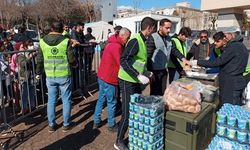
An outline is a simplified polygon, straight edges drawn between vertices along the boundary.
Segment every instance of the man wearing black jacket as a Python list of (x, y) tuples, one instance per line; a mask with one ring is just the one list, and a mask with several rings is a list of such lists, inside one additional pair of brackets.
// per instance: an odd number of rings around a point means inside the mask
[(174, 54), (173, 55), (181, 60), (185, 58), (185, 56), (180, 53), (178, 49), (173, 49), (172, 46), (171, 37), (169, 36), (170, 30), (172, 26), (172, 22), (168, 19), (162, 19), (160, 22), (160, 26), (159, 31), (152, 34), (147, 40), (148, 61), (148, 70), (153, 72), (154, 76), (154, 81), (151, 83), (150, 88), (150, 95), (163, 95), (167, 85), (168, 69), (167, 67), (169, 62), (170, 56), (170, 54)]
[(87, 34), (85, 36), (86, 43), (87, 41), (89, 44), (89, 46), (85, 48), (85, 58), (87, 71), (90, 76), (92, 69), (92, 64), (95, 48), (96, 44), (95, 40), (97, 39), (92, 35), (92, 28), (88, 27), (87, 30)]
[[(219, 83), (220, 97), (221, 105), (225, 104), (223, 103), (228, 103), (236, 105), (242, 105), (242, 101), (241, 97), (244, 87), (245, 89), (246, 84), (245, 80), (242, 74), (243, 74), (247, 65), (248, 59), (248, 51), (244, 44), (242, 42), (242, 37), (238, 36), (226, 42), (229, 42), (224, 46), (224, 50), (220, 57), (219, 57), (212, 61), (208, 60), (195, 60), (191, 61), (191, 65), (193, 66), (197, 65), (207, 67), (220, 67), (219, 78)], [(223, 32), (217, 32), (213, 37), (215, 41), (216, 48), (221, 48), (222, 46), (219, 47), (219, 43), (220, 44), (222, 40), (228, 40), (224, 34)], [(227, 32), (227, 31), (223, 31), (228, 33), (234, 35), (234, 31), (230, 31), (230, 33)]]
[[(190, 37), (192, 32), (190, 28), (188, 27), (182, 27), (178, 35), (176, 34), (171, 38), (172, 42), (172, 46), (171, 51), (178, 51), (183, 55), (186, 57), (187, 55), (187, 47), (185, 43), (188, 37)], [(170, 57), (170, 61), (168, 65), (169, 77), (169, 83), (170, 83), (174, 80), (180, 78), (178, 77), (184, 74), (183, 68), (183, 64), (181, 62), (180, 64), (180, 59), (176, 57), (177, 56), (173, 54), (175, 53), (171, 53)]]
[[(74, 81), (73, 88), (78, 94), (82, 96), (84, 95), (84, 91), (83, 90), (87, 81), (87, 74), (86, 76), (87, 68), (85, 67), (86, 61), (84, 60), (85, 58), (84, 47), (80, 45), (78, 45), (74, 48), (74, 52), (75, 58), (76, 58), (78, 62), (78, 66), (77, 68), (73, 68), (73, 77)], [(72, 30), (71, 35), (71, 39), (75, 40), (81, 44), (84, 44), (85, 42), (85, 37), (83, 33), (85, 23), (78, 22), (75, 27), (75, 30)]]
[(194, 42), (189, 51), (187, 55), (187, 58), (188, 60), (193, 57), (193, 58), (198, 60), (199, 59), (206, 59), (210, 56), (211, 46), (212, 45), (209, 40), (208, 31), (206, 30), (201, 30), (199, 34), (199, 39)]
[(120, 67), (118, 75), (119, 79), (119, 85), (121, 89), (122, 95), (122, 115), (118, 130), (117, 137), (116, 141), (114, 145), (115, 149), (120, 150), (129, 150), (124, 142), (124, 137), (126, 133), (128, 126), (129, 112), (129, 108), (130, 96), (136, 93), (141, 93), (141, 84), (145, 85), (149, 83), (149, 79), (152, 74), (151, 72), (147, 71), (146, 67), (147, 63), (147, 51), (145, 42), (147, 38), (151, 35), (155, 28), (156, 24), (155, 20), (149, 17), (145, 17), (141, 23), (141, 31), (133, 36), (128, 42), (122, 55), (120, 61)]

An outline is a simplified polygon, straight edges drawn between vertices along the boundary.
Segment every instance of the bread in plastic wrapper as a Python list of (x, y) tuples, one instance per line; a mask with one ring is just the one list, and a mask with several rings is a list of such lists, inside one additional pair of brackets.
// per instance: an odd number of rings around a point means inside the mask
[(176, 81), (175, 81), (170, 84), (170, 85), (166, 90), (163, 98), (165, 103), (168, 110), (175, 110), (193, 113), (198, 113), (201, 109), (201, 97), (198, 86), (197, 85), (190, 83), (184, 83)]

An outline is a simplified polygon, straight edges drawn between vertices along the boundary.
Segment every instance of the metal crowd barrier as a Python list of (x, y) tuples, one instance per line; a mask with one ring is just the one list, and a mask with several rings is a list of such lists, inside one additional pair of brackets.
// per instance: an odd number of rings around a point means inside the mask
[[(16, 55), (28, 55), (32, 53), (37, 54), (37, 50), (28, 50), (26, 51), (0, 52), (0, 54), (6, 58), (6, 61), (1, 61), (0, 70), (0, 136), (13, 135), (14, 137), (18, 136), (18, 131), (14, 131), (12, 127), (15, 126), (18, 121), (20, 121), (33, 113), (46, 107), (47, 101), (47, 91), (45, 75), (43, 75), (38, 81), (35, 77), (36, 61), (36, 57), (32, 58), (29, 64), (22, 65), (22, 69), (25, 73), (21, 72), (20, 64), (16, 61), (17, 66), (17, 70), (12, 70), (10, 66), (11, 64), (10, 59)], [(86, 45), (81, 45), (82, 49), (78, 50), (76, 54), (76, 58), (78, 61), (78, 67), (72, 69), (73, 87), (73, 93), (80, 93), (80, 96), (86, 99), (86, 94), (93, 96), (89, 88), (94, 84), (98, 85), (97, 84), (96, 74), (100, 63), (101, 57), (99, 49), (95, 50), (89, 57), (86, 57), (85, 49), (89, 47)], [(7, 66), (5, 70), (2, 70), (1, 65)], [(0, 141), (1, 146), (4, 147), (4, 142)]]
[[(45, 81), (44, 78), (38, 81), (35, 77), (35, 73), (36, 63), (35, 56), (37, 52), (36, 50), (29, 50), (25, 51), (3, 52), (0, 53), (4, 58), (6, 60), (0, 60), (0, 120), (0, 130), (1, 136), (7, 136), (10, 132), (14, 136), (19, 135), (12, 128), (17, 122), (31, 114), (45, 107), (46, 102), (45, 93), (46, 90), (44, 85)], [(13, 57), (25, 56), (33, 54), (34, 56), (31, 60), (25, 60), (20, 63), (16, 62), (17, 67), (14, 71), (11, 67), (11, 58)], [(1, 141), (0, 143), (3, 147), (4, 143)]]
[(82, 44), (75, 50), (75, 54), (78, 62), (78, 66), (76, 68), (72, 68), (72, 70), (73, 76), (72, 74), (74, 86), (73, 87), (73, 96), (75, 93), (76, 97), (81, 97), (85, 99), (87, 99), (86, 96), (87, 95), (93, 96), (90, 88), (92, 85), (97, 83), (96, 80), (96, 75), (100, 62), (100, 51), (93, 50), (92, 52), (87, 52), (87, 49), (92, 48), (91, 45), (86, 44)]

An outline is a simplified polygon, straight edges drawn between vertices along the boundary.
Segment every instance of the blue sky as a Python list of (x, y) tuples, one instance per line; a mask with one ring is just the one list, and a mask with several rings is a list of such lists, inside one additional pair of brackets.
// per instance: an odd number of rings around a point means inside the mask
[[(175, 6), (175, 3), (180, 2), (186, 1), (184, 0), (140, 0), (141, 2), (139, 8), (142, 9), (158, 8), (162, 8), (167, 7)], [(120, 6), (132, 6), (133, 8), (133, 4), (135, 0), (118, 0), (117, 3), (118, 8)], [(200, 9), (200, 1), (202, 0), (185, 0), (191, 3), (191, 7), (193, 8)]]

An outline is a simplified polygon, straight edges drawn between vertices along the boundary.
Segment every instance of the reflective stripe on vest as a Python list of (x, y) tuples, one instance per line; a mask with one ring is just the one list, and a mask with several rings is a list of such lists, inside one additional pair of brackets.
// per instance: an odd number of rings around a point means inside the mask
[(47, 77), (63, 77), (71, 75), (67, 55), (67, 48), (69, 39), (67, 38), (62, 41), (62, 42), (55, 46), (51, 46), (46, 43), (45, 43), (43, 39), (40, 40), (40, 46), (43, 54), (44, 60), (44, 66), (45, 72)]
[[(141, 37), (139, 32), (138, 34), (136, 34), (129, 40), (136, 38), (138, 42), (139, 48), (138, 53), (134, 56), (133, 57), (134, 62), (132, 66), (136, 70), (140, 73), (143, 74), (147, 69), (146, 70), (147, 56), (147, 51), (145, 43)], [(129, 74), (120, 66), (120, 67), (119, 71), (118, 76), (120, 79), (134, 83), (139, 83), (139, 80), (135, 77)]]
[[(186, 44), (183, 42), (183, 47), (179, 39), (175, 38), (170, 39), (173, 41), (174, 41), (175, 44), (177, 49), (179, 50), (181, 54), (183, 54), (186, 58), (187, 56)], [(172, 68), (176, 68), (176, 67), (173, 63), (171, 59), (170, 60), (168, 66), (168, 67)], [(182, 63), (177, 57), (177, 59), (182, 66)]]
[(156, 50), (155, 48), (154, 52), (152, 58), (151, 57), (152, 63), (152, 69), (155, 70), (160, 70), (167, 69), (169, 60), (170, 58), (172, 44), (171, 39), (169, 36), (162, 38), (158, 32), (154, 33), (153, 32), (152, 36), (154, 40)]

